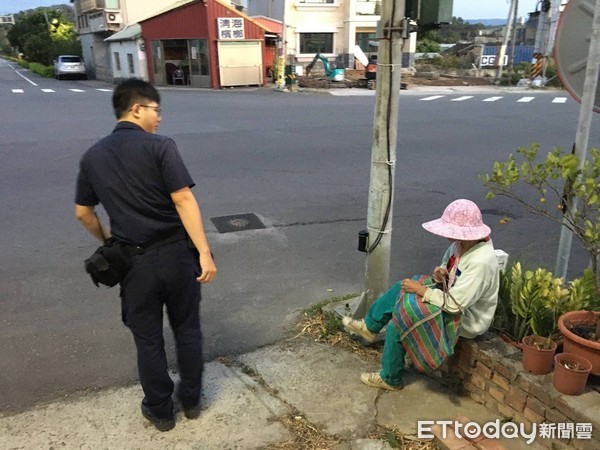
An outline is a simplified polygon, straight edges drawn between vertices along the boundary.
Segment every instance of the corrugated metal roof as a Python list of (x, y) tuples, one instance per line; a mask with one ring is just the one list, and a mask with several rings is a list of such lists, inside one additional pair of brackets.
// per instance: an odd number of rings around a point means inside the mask
[(163, 14), (168, 12), (170, 11), (194, 2), (196, 2), (199, 0), (179, 0), (162, 9), (145, 18), (145, 19), (140, 20), (140, 22), (144, 22), (145, 21)]
[(136, 23), (136, 24), (129, 25), (125, 28), (117, 33), (114, 34), (103, 40), (110, 42), (119, 41), (134, 40), (140, 37), (142, 32), (140, 24)]
[(268, 31), (272, 33), (281, 34), (283, 29), (283, 25), (282, 22), (265, 16), (252, 16), (255, 22), (262, 25), (267, 28)]

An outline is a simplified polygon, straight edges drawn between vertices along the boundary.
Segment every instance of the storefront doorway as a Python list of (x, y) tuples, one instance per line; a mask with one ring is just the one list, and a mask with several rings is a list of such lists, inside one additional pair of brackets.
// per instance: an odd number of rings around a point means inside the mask
[(206, 39), (193, 39), (191, 40), (162, 40), (152, 41), (152, 51), (154, 83), (159, 86), (188, 86), (202, 88), (210, 88), (210, 64), (208, 48), (208, 43)]

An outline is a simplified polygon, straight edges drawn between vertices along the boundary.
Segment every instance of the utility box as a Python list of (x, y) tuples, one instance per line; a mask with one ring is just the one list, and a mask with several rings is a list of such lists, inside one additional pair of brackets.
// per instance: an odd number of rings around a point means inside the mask
[(419, 25), (427, 25), (447, 23), (451, 23), (453, 15), (453, 0), (406, 0), (405, 16), (418, 21)]

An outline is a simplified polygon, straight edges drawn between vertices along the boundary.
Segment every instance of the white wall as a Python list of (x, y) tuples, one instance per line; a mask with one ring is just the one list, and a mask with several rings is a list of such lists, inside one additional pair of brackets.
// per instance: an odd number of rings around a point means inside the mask
[[(131, 78), (133, 77), (143, 79), (147, 81), (149, 80), (145, 53), (140, 50), (142, 43), (141, 39), (134, 41), (111, 42), (109, 48), (113, 77), (115, 80)], [(133, 73), (130, 69), (128, 60), (128, 54), (132, 56), (133, 62)], [(117, 65), (115, 54), (119, 54), (120, 68)]]

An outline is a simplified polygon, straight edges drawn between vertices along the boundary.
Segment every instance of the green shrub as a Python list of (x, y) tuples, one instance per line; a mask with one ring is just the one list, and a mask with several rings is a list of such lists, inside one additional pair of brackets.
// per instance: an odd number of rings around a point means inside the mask
[(24, 60), (19, 60), (18, 63), (20, 66), (26, 69), (29, 69), (30, 63), (28, 61)]
[(33, 62), (29, 64), (29, 70), (43, 77), (50, 78), (54, 77), (55, 73), (54, 72), (54, 67), (44, 65), (39, 63)]

